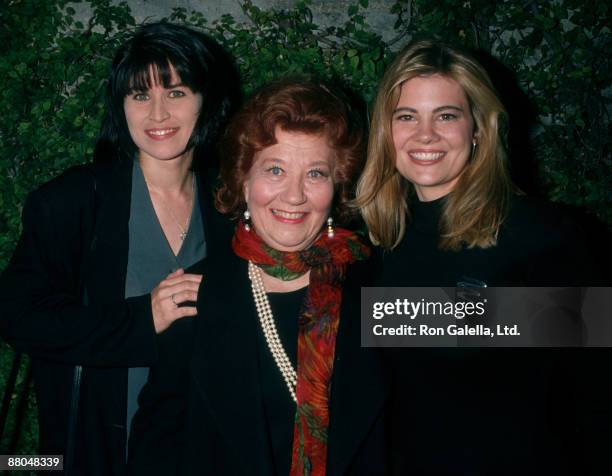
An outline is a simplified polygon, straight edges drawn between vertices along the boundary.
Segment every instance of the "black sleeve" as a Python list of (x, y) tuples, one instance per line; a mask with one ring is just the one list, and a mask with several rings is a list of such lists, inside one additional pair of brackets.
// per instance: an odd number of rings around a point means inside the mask
[(188, 316), (173, 323), (167, 331), (158, 336), (159, 362), (151, 368), (147, 383), (139, 395), (139, 408), (132, 422), (129, 442), (127, 474), (131, 476), (146, 475), (171, 476), (177, 474), (178, 466), (184, 445), (184, 433), (189, 383), (189, 364), (193, 346), (194, 318)]
[(23, 230), (11, 261), (0, 277), (0, 335), (17, 350), (28, 353), (33, 357), (68, 364), (99, 366), (148, 366), (156, 360), (156, 343), (149, 295), (117, 300), (107, 305), (83, 305), (83, 289), (80, 285), (81, 270), (93, 231), (93, 205), (89, 198), (92, 183), (72, 174), (68, 194), (66, 188), (45, 186), (29, 195), (23, 211)]

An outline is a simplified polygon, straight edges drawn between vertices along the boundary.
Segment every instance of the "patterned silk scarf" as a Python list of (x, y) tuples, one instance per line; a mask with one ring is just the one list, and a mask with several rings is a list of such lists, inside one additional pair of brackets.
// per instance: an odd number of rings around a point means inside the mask
[(282, 252), (269, 247), (255, 232), (253, 228), (249, 231), (239, 224), (232, 243), (233, 249), (238, 256), (259, 266), (268, 274), (283, 280), (295, 279), (310, 270), (309, 284), (298, 322), (297, 375), (296, 397), (298, 401), (294, 424), (291, 470), (290, 476), (324, 476), (326, 472), (327, 446), (327, 437), (329, 422), (329, 398), (342, 294), (342, 285), (347, 264), (369, 257), (369, 250), (354, 233), (336, 227), (333, 239), (323, 233), (308, 249), (294, 252)]

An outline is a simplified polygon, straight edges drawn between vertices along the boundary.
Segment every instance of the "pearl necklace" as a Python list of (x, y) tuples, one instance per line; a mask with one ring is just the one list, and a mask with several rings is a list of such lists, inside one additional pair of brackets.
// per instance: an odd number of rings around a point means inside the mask
[(279, 337), (274, 320), (268, 297), (264, 287), (261, 269), (249, 261), (248, 268), (248, 272), (251, 283), (252, 291), (260, 323), (268, 346), (276, 364), (281, 373), (293, 400), (297, 404), (296, 390), (297, 374), (290, 361)]

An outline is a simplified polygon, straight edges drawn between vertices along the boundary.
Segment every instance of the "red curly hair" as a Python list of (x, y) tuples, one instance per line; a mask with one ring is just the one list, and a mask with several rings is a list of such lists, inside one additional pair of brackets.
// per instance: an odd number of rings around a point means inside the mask
[(352, 196), (355, 179), (362, 169), (365, 158), (364, 130), (361, 118), (353, 109), (345, 95), (324, 84), (308, 81), (280, 80), (269, 84), (254, 94), (230, 122), (220, 146), (222, 186), (216, 192), (216, 206), (219, 211), (238, 219), (246, 208), (243, 187), (253, 163), (256, 153), (276, 143), (275, 132), (278, 126), (284, 131), (326, 136), (331, 148), (335, 151), (334, 178), (335, 196), (333, 210), (334, 219), (341, 223), (346, 221), (352, 213), (346, 205)]

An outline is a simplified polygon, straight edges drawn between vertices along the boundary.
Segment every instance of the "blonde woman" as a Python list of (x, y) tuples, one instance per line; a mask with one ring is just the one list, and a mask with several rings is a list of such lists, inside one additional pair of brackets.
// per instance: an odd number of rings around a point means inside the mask
[[(369, 229), (371, 240), (384, 250), (380, 286), (484, 286), (570, 285), (584, 278), (584, 247), (578, 245), (576, 228), (554, 207), (520, 195), (510, 180), (504, 142), (506, 112), (485, 70), (471, 55), (455, 47), (432, 41), (419, 41), (399, 53), (381, 81), (373, 110), (367, 163), (358, 185), (356, 202)], [(584, 444), (577, 436), (575, 385), (565, 367), (567, 355), (552, 350), (512, 349), (402, 349), (392, 355), (399, 370), (396, 396), (393, 456), (396, 474), (578, 474), (585, 463), (578, 448)]]
[[(392, 252), (385, 261), (385, 284), (453, 285), (463, 282), (482, 285), (507, 285), (566, 284), (580, 281), (576, 266), (567, 266), (576, 253), (566, 253), (575, 232), (571, 223), (559, 212), (546, 204), (519, 196), (510, 179), (504, 145), (506, 112), (485, 70), (471, 55), (454, 47), (430, 41), (421, 41), (408, 46), (389, 67), (380, 85), (373, 112), (367, 163), (358, 186), (357, 199), (373, 242)], [(408, 254), (413, 272), (407, 272), (400, 258)], [(562, 265), (557, 259), (560, 254), (566, 256)], [(415, 247), (419, 248), (419, 254), (412, 253)]]

